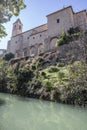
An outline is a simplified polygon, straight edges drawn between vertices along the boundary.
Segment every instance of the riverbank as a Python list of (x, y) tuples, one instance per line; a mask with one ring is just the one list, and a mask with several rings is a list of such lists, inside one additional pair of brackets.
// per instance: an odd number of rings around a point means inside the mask
[[(75, 104), (86, 107), (85, 106), (87, 103), (87, 65), (85, 61), (84, 60), (78, 61), (72, 62), (74, 63), (64, 64), (62, 63), (49, 61), (50, 57), (52, 57), (52, 55), (47, 55), (47, 57), (45, 53), (45, 55), (39, 56), (37, 58), (33, 59), (23, 59), (18, 61), (14, 60), (9, 63), (8, 63), (5, 61), (0, 61), (0, 92), (15, 94), (23, 96), (32, 98), (36, 98), (46, 100), (57, 102), (59, 102), (67, 104), (71, 104), (75, 105)], [(48, 59), (46, 58), (49, 57)]]

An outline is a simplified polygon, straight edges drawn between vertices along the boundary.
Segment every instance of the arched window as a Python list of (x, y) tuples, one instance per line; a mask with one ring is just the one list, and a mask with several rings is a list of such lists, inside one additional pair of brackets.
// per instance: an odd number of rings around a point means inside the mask
[(50, 42), (50, 49), (54, 49), (56, 46), (57, 38), (55, 37), (56, 38), (52, 38)]
[(35, 47), (33, 46), (31, 46), (30, 51), (30, 56), (35, 56)]
[(38, 54), (40, 54), (44, 52), (44, 47), (43, 43), (40, 43), (38, 47)]
[(23, 51), (23, 56), (27, 56), (27, 48), (24, 48)]
[(16, 57), (20, 57), (20, 50), (17, 50), (16, 53)]

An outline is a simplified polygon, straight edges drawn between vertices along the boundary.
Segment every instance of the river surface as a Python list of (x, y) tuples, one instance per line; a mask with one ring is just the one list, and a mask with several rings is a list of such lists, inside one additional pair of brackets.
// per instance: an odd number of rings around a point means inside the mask
[(64, 105), (56, 103), (44, 101), (32, 99), (24, 98), (7, 94), (4, 94), (0, 93), (0, 130), (87, 130), (87, 108), (84, 109), (84, 108), (75, 107), (70, 105)]

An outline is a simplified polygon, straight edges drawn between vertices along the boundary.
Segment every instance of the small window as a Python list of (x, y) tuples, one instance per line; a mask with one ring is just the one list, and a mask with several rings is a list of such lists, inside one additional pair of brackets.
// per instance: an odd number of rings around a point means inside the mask
[(21, 30), (21, 26), (19, 26), (19, 30)]
[(32, 38), (35, 39), (35, 37)]
[(26, 38), (29, 39), (29, 37)]
[(17, 44), (17, 41), (16, 42)]
[(60, 21), (60, 19), (57, 19), (57, 23), (61, 22)]
[(40, 33), (40, 38), (42, 36)]

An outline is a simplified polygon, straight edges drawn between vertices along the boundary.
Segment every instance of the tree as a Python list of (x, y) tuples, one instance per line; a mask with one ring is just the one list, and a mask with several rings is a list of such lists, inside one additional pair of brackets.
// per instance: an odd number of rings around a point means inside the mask
[(7, 35), (5, 29), (5, 28), (2, 24), (7, 22), (10, 21), (11, 18), (14, 14), (14, 16), (18, 16), (21, 10), (25, 8), (26, 7), (24, 3), (24, 0), (0, 0), (0, 38), (1, 38)]
[(0, 60), (0, 91), (5, 92), (6, 91), (7, 81), (7, 77), (6, 79), (7, 75), (7, 69), (6, 62), (2, 60)]

